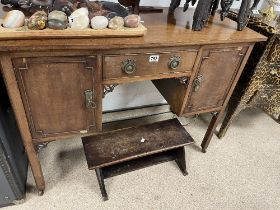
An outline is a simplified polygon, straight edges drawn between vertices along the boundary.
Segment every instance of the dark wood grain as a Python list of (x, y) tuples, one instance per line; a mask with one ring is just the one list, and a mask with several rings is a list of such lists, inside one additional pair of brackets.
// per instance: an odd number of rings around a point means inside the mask
[(184, 146), (193, 143), (194, 141), (177, 119), (173, 119), (150, 124), (137, 126), (92, 136), (82, 138), (86, 159), (87, 159), (88, 167), (91, 170), (95, 169), (102, 196), (104, 201), (108, 200), (108, 195), (105, 186), (104, 179), (150, 166), (168, 161), (175, 160), (179, 168), (182, 172), (184, 176), (188, 174), (186, 166), (185, 153)]
[[(150, 154), (158, 153), (158, 152), (172, 149), (192, 143), (194, 142), (192, 138), (181, 125), (177, 119), (173, 119), (156, 123), (114, 131), (94, 136), (82, 138), (89, 169), (93, 169), (106, 166), (112, 165), (116, 163), (133, 159)], [(144, 143), (140, 141), (144, 139)]]

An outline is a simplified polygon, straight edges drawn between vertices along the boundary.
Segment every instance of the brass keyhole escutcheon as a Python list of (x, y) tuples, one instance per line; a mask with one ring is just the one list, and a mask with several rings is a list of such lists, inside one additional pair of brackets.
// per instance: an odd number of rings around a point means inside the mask
[(174, 57), (171, 57), (168, 65), (170, 69), (174, 70), (178, 68), (181, 63), (181, 57), (177, 56), (172, 56)]
[(91, 90), (87, 90), (84, 92), (85, 96), (85, 104), (88, 109), (92, 109), (96, 108), (96, 105), (94, 101), (94, 92)]
[(199, 90), (201, 86), (201, 84), (203, 80), (203, 76), (204, 75), (201, 74), (197, 75), (198, 76), (194, 79), (193, 84), (194, 92), (200, 91)]
[(131, 74), (135, 72), (136, 70), (136, 62), (135, 60), (127, 59), (127, 60), (122, 62), (122, 70), (127, 74)]

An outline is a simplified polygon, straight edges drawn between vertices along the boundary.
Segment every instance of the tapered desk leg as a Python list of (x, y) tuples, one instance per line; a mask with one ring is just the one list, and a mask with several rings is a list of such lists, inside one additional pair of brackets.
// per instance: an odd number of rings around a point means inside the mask
[(203, 140), (201, 145), (202, 149), (202, 152), (205, 153), (206, 153), (206, 150), (211, 140), (215, 130), (216, 129), (221, 118), (223, 114), (223, 111), (221, 111), (213, 116), (209, 125), (206, 133)]
[(105, 188), (104, 179), (102, 172), (102, 169), (95, 169), (98, 181), (102, 196), (104, 201), (108, 200), (108, 196)]
[(1, 64), (1, 68), (4, 79), (7, 89), (7, 90), (17, 122), (21, 135), (25, 149), (29, 162), (35, 181), (39, 196), (44, 194), (45, 186), (44, 176), (43, 175), (40, 162), (32, 140), (32, 136), (30, 132), (28, 123), (23, 104), (19, 90), (12, 63), (10, 57), (6, 56), (1, 56), (0, 60)]
[(182, 172), (185, 177), (188, 174), (186, 166), (185, 154), (185, 150), (184, 147), (182, 147), (177, 149), (176, 148), (175, 154), (176, 152), (176, 156), (177, 156), (175, 160), (178, 166)]

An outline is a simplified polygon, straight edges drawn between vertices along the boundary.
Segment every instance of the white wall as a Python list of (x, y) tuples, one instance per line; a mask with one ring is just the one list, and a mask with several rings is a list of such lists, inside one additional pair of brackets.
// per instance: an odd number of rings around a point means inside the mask
[[(151, 82), (147, 81), (145, 82), (141, 82), (122, 85), (117, 86), (114, 91), (106, 96), (103, 101), (103, 110), (105, 111), (119, 109), (132, 107), (152, 104), (159, 103), (165, 103), (165, 101), (156, 89)], [(141, 5), (146, 6), (163, 6), (168, 7), (170, 3), (170, 0), (141, 0)], [(239, 1), (235, 1), (232, 8), (240, 8), (241, 0)], [(264, 0), (262, 0), (259, 6), (261, 6)], [(182, 0), (181, 5), (186, 1)], [(117, 2), (116, 0), (112, 0), (110, 1)]]

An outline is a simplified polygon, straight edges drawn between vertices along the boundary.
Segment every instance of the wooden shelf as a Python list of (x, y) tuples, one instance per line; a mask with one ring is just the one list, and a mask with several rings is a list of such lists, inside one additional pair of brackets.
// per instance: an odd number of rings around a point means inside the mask
[(174, 151), (176, 150), (170, 150), (168, 151), (167, 151), (139, 158), (128, 161), (123, 162), (113, 165), (102, 168), (102, 171), (105, 179), (108, 178), (126, 173), (130, 172), (147, 167), (166, 162), (171, 161), (176, 159), (176, 157)]
[(74, 29), (68, 28), (64, 30), (55, 30), (47, 28), (42, 30), (30, 30), (25, 26), (18, 28), (4, 28), (2, 25), (3, 19), (0, 19), (0, 40), (17, 39), (30, 39), (55, 38), (66, 38), (64, 37), (71, 38), (96, 38), (119, 37), (140, 37), (145, 35), (147, 31), (147, 28), (141, 24), (136, 28), (128, 28), (124, 27), (123, 29), (113, 30), (108, 28), (99, 30), (95, 30), (90, 28), (84, 29)]

